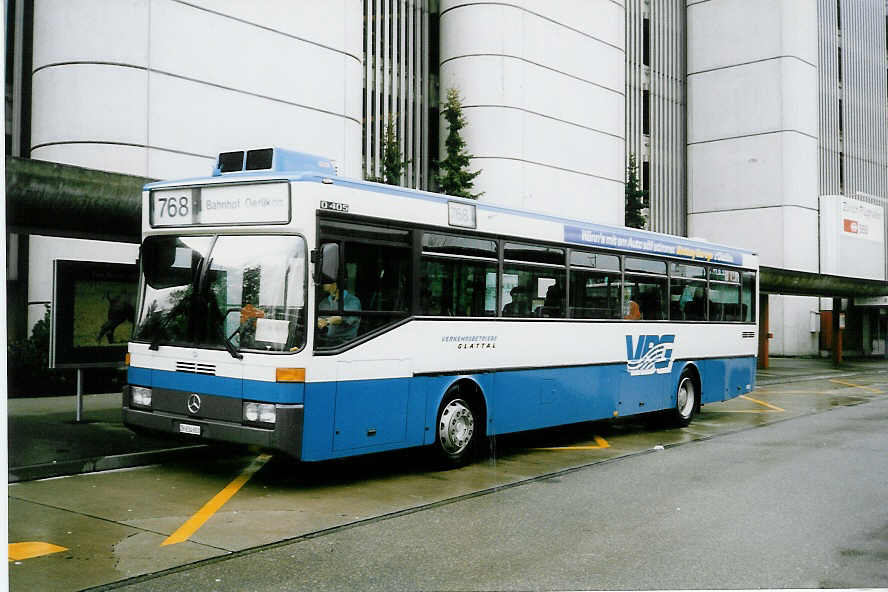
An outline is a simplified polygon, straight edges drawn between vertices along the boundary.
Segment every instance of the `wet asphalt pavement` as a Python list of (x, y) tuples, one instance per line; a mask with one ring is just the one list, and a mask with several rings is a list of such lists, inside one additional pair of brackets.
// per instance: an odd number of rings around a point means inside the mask
[[(9, 541), (47, 541), (62, 550), (9, 563), (11, 590), (76, 590), (93, 586), (139, 590), (521, 590), (710, 588), (887, 587), (888, 573), (888, 363), (872, 364), (843, 373), (800, 362), (772, 374), (760, 373), (759, 388), (750, 395), (706, 407), (688, 429), (664, 429), (639, 421), (600, 422), (499, 438), (490, 457), (456, 471), (429, 471), (424, 454), (406, 452), (302, 466), (277, 458), (257, 462), (259, 452), (198, 450), (188, 457), (137, 468), (18, 483), (9, 486)], [(169, 541), (189, 525), (179, 543)]]
[(279, 547), (205, 565), (134, 585), (131, 590), (197, 589), (202, 590), (501, 590), (888, 587), (888, 400), (882, 399), (705, 440), (627, 457), (418, 512), (361, 525)]

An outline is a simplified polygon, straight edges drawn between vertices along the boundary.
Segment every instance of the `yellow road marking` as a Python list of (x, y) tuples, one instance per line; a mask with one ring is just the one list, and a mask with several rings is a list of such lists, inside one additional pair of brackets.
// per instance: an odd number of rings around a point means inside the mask
[[(828, 390), (790, 390), (768, 391), (763, 391), (759, 390), (753, 391), (754, 394), (765, 395), (835, 395), (843, 391), (843, 389), (839, 387), (835, 387)], [(885, 391), (875, 390), (877, 389), (871, 387), (868, 389), (877, 394), (884, 394)], [(843, 386), (849, 386), (861, 388), (868, 388), (861, 385), (854, 385), (846, 382)]]
[(767, 409), (739, 410), (709, 410), (710, 412), (721, 413), (762, 413), (785, 412), (785, 409), (757, 399), (744, 395), (740, 395), (739, 398), (745, 399), (751, 401), (764, 407)]
[(833, 394), (839, 391), (835, 389), (819, 391), (813, 390), (784, 390), (774, 391), (757, 389), (754, 393), (763, 395), (779, 394), (777, 395), (793, 394), (827, 395)]
[(8, 543), (8, 555), (9, 561), (19, 561), (68, 550), (68, 548), (44, 542), (30, 541), (31, 542)]
[(753, 402), (768, 408), (774, 411), (780, 412), (784, 412), (786, 410), (779, 407), (763, 401), (750, 397), (746, 395), (742, 395), (739, 397)]
[(187, 540), (246, 484), (254, 474), (260, 470), (267, 462), (271, 458), (271, 454), (261, 454), (236, 478), (208, 502), (196, 513), (165, 540), (160, 544), (163, 546), (180, 543)]
[(536, 448), (533, 450), (596, 450), (608, 448), (610, 447), (609, 443), (602, 437), (596, 435), (594, 438), (596, 445), (557, 447), (552, 447)]
[(877, 394), (882, 394), (883, 391), (866, 386), (840, 380), (836, 379), (830, 379), (831, 382), (847, 386), (863, 389)]

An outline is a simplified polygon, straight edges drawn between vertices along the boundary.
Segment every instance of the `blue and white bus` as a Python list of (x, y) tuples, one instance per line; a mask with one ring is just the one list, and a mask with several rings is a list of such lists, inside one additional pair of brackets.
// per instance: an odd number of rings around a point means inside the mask
[(306, 462), (412, 447), (431, 446), (445, 463), (461, 464), (484, 439), (494, 435), (657, 411), (686, 426), (701, 405), (734, 397), (754, 389), (756, 359), (757, 256), (751, 252), (684, 238), (523, 211), (485, 203), (339, 177), (331, 160), (274, 148), (222, 153), (211, 177), (186, 181), (153, 183), (144, 187), (139, 311), (128, 355), (128, 384), (123, 397), (124, 422), (133, 428), (187, 435), (197, 440), (247, 443), (281, 451)]

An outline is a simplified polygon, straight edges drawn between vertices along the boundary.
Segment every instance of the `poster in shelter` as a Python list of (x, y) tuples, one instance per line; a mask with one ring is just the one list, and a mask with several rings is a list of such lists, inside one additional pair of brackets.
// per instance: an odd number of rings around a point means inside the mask
[(138, 280), (138, 268), (136, 264), (55, 260), (52, 314), (51, 367), (115, 366), (123, 363), (134, 322)]

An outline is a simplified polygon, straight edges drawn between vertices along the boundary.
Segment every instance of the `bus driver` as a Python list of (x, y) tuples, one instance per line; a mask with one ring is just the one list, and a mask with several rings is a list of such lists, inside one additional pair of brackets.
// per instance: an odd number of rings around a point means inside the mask
[[(318, 316), (317, 326), (320, 331), (319, 340), (323, 345), (332, 346), (338, 345), (356, 337), (361, 319), (357, 316)], [(327, 297), (320, 301), (318, 305), (318, 311), (338, 311), (340, 291), (336, 282), (323, 284), (322, 289), (327, 293)], [(361, 311), (361, 304), (359, 299), (344, 289), (341, 293), (344, 311)]]

